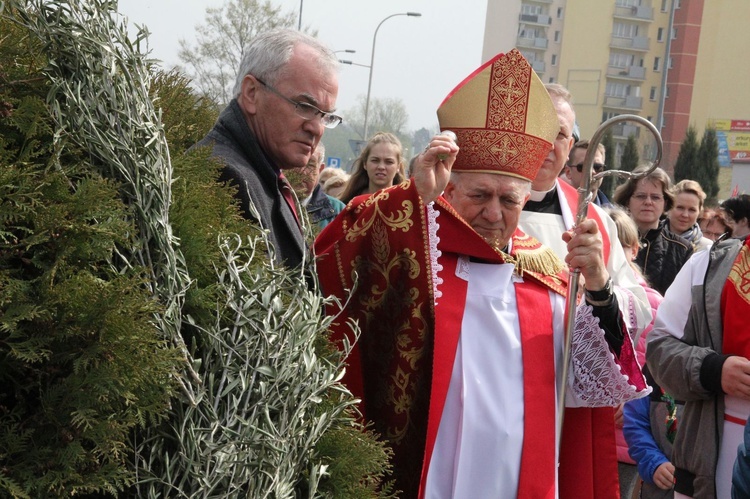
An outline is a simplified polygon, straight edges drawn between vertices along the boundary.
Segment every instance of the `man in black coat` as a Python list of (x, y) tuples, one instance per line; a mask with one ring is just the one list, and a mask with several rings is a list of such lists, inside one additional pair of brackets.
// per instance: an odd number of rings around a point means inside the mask
[(269, 242), (272, 247), (271, 256), (275, 264), (296, 267), (306, 259), (307, 249), (297, 216), (302, 211), (281, 171), (304, 168), (326, 129), (336, 127), (342, 120), (333, 113), (338, 92), (337, 59), (331, 51), (314, 38), (294, 30), (277, 29), (256, 36), (247, 47), (239, 70), (232, 100), (222, 112), (212, 130), (196, 146), (212, 146), (212, 156), (220, 159), (225, 165), (220, 179), (236, 186), (244, 216), (255, 221), (269, 232)]

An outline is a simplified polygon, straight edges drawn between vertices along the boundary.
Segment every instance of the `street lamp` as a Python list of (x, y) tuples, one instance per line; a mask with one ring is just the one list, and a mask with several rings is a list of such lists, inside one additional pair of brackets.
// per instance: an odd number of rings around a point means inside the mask
[(405, 13), (398, 13), (390, 15), (383, 19), (376, 27), (373, 38), (371, 58), (371, 63), (369, 66), (369, 74), (368, 87), (365, 106), (364, 123), (364, 134), (363, 139), (367, 141), (368, 133), (368, 117), (371, 88), (376, 41), (378, 31), (384, 22), (393, 17), (400, 16), (421, 17), (421, 13), (415, 12), (407, 12)]
[(341, 60), (341, 58), (338, 62), (342, 64), (359, 66), (361, 67), (370, 68), (371, 66), (358, 63), (354, 62), (350, 60)]

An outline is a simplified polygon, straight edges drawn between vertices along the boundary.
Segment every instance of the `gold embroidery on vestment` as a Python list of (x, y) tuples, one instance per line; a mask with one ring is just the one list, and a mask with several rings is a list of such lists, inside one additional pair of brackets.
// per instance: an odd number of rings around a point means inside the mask
[(738, 295), (746, 302), (750, 305), (750, 248), (744, 244), (730, 271), (728, 278), (732, 283), (736, 290)]

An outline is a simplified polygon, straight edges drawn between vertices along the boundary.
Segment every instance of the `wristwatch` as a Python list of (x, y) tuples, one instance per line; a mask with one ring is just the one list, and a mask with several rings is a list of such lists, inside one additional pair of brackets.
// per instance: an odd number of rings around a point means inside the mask
[(586, 302), (593, 306), (607, 306), (611, 304), (613, 300), (613, 286), (611, 277), (609, 277), (604, 287), (600, 290), (594, 291), (586, 290), (585, 293)]

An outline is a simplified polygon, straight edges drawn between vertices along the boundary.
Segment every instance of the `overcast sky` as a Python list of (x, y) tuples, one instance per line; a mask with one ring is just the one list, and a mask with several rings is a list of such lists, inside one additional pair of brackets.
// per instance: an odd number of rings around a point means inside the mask
[[(318, 30), (318, 37), (335, 50), (356, 49), (356, 54), (339, 54), (340, 58), (366, 65), (370, 64), (373, 37), (376, 27), (387, 16), (408, 11), (422, 13), (421, 17), (398, 16), (387, 20), (378, 31), (375, 53), (371, 98), (398, 97), (405, 102), (410, 117), (408, 127), (412, 129), (437, 126), (436, 109), (446, 95), (481, 63), (486, 0), (471, 0), (460, 2), (453, 0), (302, 0), (302, 24)], [(223, 0), (119, 0), (119, 11), (128, 18), (130, 24), (145, 24), (151, 33), (149, 40), (152, 58), (160, 59), (167, 68), (180, 64), (177, 55), (180, 38), (193, 43), (196, 25), (203, 23), (206, 8), (222, 6)], [(337, 109), (344, 110), (353, 107), (359, 95), (366, 96), (369, 71), (366, 67), (341, 65)], [(271, 0), (287, 11), (299, 12), (301, 2), (297, 0)]]

